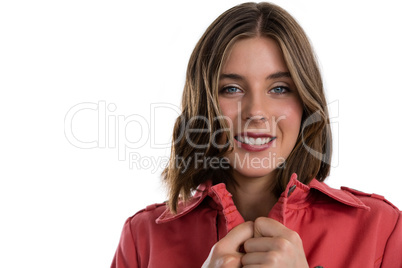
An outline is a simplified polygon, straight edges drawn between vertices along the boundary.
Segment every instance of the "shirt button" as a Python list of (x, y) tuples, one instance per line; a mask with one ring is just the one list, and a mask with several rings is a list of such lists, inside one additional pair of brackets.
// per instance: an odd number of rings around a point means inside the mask
[(313, 268), (325, 268), (322, 266), (316, 266)]
[(290, 187), (288, 193), (288, 197), (293, 193), (296, 188), (296, 185), (294, 185)]

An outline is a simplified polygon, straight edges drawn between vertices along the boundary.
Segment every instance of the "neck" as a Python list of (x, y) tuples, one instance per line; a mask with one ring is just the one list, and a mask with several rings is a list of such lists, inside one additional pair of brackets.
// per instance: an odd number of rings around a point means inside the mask
[(267, 176), (255, 178), (246, 177), (234, 171), (233, 177), (235, 182), (228, 185), (228, 189), (233, 196), (234, 202), (238, 210), (243, 217), (245, 221), (253, 221), (259, 217), (267, 217), (270, 211), (277, 201), (277, 199), (272, 192), (272, 181), (274, 176), (270, 174)]

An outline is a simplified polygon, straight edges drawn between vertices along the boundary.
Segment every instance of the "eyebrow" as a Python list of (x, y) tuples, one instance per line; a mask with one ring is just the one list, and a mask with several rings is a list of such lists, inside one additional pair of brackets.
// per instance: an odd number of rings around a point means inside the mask
[[(266, 77), (266, 81), (267, 80), (282, 78), (291, 78), (290, 72), (284, 72), (278, 71), (280, 72), (273, 73)], [(242, 81), (246, 80), (244, 77), (238, 74), (228, 73), (230, 74), (221, 74), (220, 76), (220, 80), (225, 79), (241, 80)]]

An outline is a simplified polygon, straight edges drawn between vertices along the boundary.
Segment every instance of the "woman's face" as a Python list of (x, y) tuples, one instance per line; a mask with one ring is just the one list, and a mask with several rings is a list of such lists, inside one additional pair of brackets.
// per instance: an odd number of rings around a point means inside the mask
[(241, 39), (235, 43), (222, 67), (219, 84), (219, 104), (223, 114), (231, 127), (234, 150), (226, 156), (234, 170), (235, 177), (266, 177), (287, 158), (294, 147), (299, 133), (302, 115), (302, 104), (300, 100), (294, 83), (291, 78), (280, 48), (274, 39), (260, 37)]

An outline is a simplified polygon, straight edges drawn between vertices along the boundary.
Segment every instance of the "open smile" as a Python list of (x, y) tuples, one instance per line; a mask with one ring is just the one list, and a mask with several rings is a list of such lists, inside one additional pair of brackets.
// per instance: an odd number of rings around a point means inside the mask
[(242, 133), (234, 137), (239, 147), (243, 148), (249, 151), (261, 151), (267, 149), (272, 146), (272, 142), (277, 138), (270, 135), (263, 133)]

